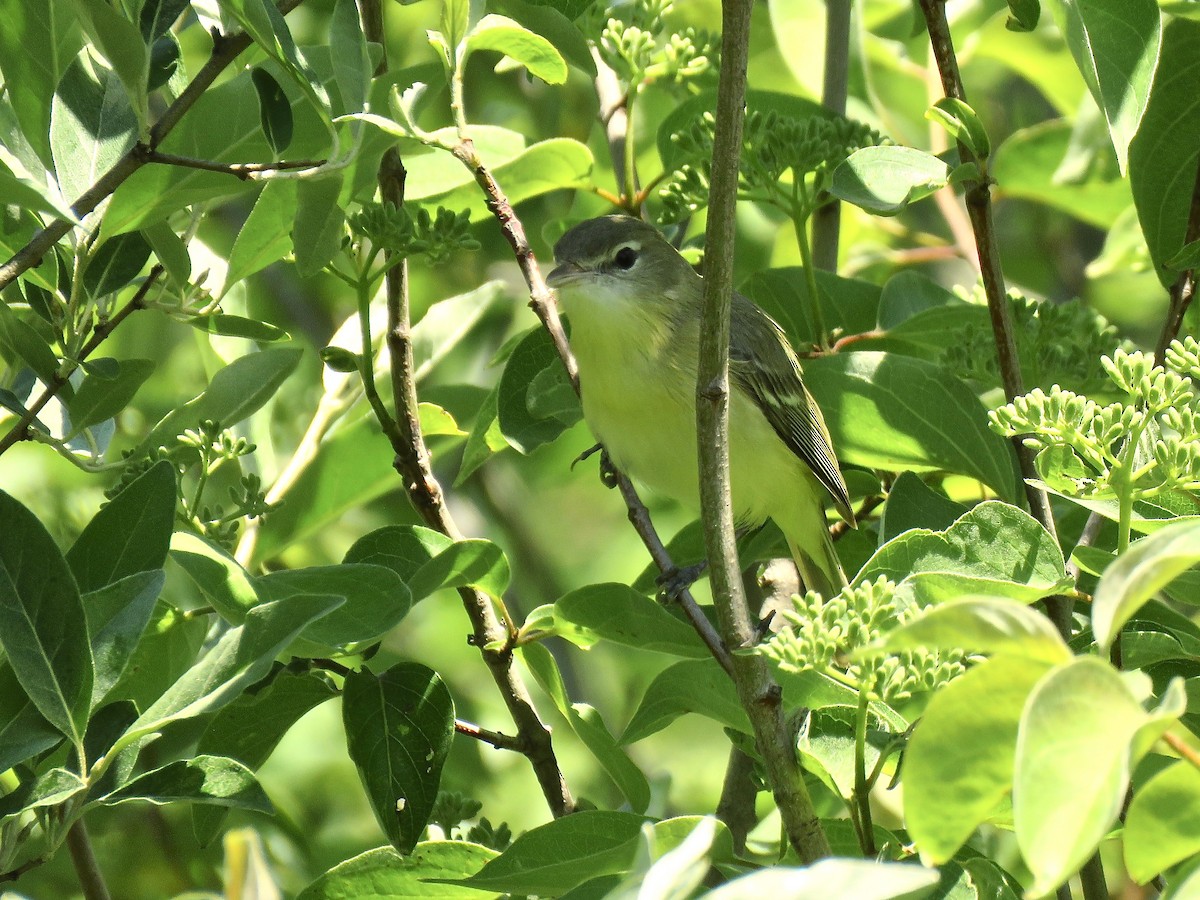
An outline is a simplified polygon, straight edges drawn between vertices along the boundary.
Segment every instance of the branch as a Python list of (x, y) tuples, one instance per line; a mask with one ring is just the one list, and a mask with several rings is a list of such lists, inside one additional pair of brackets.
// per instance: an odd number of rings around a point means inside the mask
[(494, 748), (524, 753), (523, 742), (518, 738), (505, 735), (501, 733), (484, 729), (477, 725), (455, 718), (455, 732), (489, 744)]
[[(1006, 399), (1010, 402), (1024, 392), (1004, 278), (993, 221), (990, 184), (985, 172), (980, 179), (965, 182), (965, 201), (974, 236), (981, 275), (985, 291)], [(945, 0), (920, 0), (945, 96), (967, 102), (945, 12)], [(1056, 541), (1057, 530), (1047, 494), (1029, 483), (1038, 478), (1033, 451), (1017, 436), (1011, 439), (1017, 457), (1030, 511)], [(1059, 597), (1046, 601), (1057, 624), (1070, 620), (1069, 609), (1062, 608), (1066, 602)], [(959, 142), (959, 153), (964, 163), (980, 162), (966, 146)]]
[[(1169, 290), (1170, 301), (1168, 311), (1155, 351), (1154, 362), (1156, 366), (1163, 366), (1165, 362), (1165, 352), (1170, 343), (1176, 338), (1183, 323), (1184, 314), (1194, 297), (1196, 284), (1194, 270), (1188, 270), (1181, 273)], [(1184, 239), (1184, 246), (1200, 238), (1200, 166), (1198, 166), (1196, 177), (1194, 181)]]
[(164, 153), (156, 150), (145, 144), (138, 143), (131, 152), (137, 152), (145, 163), (155, 163), (222, 173), (232, 175), (244, 181), (252, 180), (255, 176), (275, 171), (285, 171), (317, 168), (325, 164), (326, 160), (281, 161), (258, 163), (225, 163)]
[(89, 339), (80, 351), (76, 360), (65, 361), (34, 402), (28, 407), (17, 422), (0, 440), (0, 455), (16, 443), (30, 438), (30, 429), (41, 411), (69, 381), (70, 376), (131, 313), (144, 308), (147, 295), (164, 270), (162, 264), (156, 264), (130, 300), (111, 318), (96, 325)]
[[(185, 114), (214, 82), (223, 70), (252, 43), (252, 38), (243, 32), (228, 37), (214, 31), (212, 50), (208, 61), (150, 130), (145, 147), (135, 146), (123, 156), (90, 188), (81, 195), (70, 208), (79, 220), (92, 211), (145, 163), (142, 157), (146, 147), (154, 151)], [(30, 241), (0, 268), (0, 290), (5, 287), (21, 274), (39, 263), (45, 254), (74, 227), (74, 223), (65, 219), (56, 219), (34, 235)], [(304, 0), (280, 0), (278, 7), (280, 14), (287, 14)]]
[[(849, 52), (852, 7), (851, 0), (826, 0), (826, 22), (822, 104), (840, 117), (845, 115), (848, 92)], [(838, 266), (841, 202), (834, 198), (818, 208), (812, 218), (812, 235), (813, 263), (819, 269), (835, 272)]]
[(110, 894), (95, 856), (84, 822), (80, 819), (67, 831), (66, 842), (83, 891), (84, 900), (110, 900)]
[(1176, 735), (1169, 732), (1165, 732), (1161, 739), (1176, 752), (1182, 758), (1188, 761), (1191, 765), (1200, 770), (1200, 753), (1183, 740)]
[[(728, 445), (728, 365), (738, 163), (741, 149), (751, 8), (751, 0), (722, 0), (722, 48), (716, 110), (706, 242), (707, 248), (696, 399), (702, 521), (716, 611), (724, 642), (731, 647), (751, 647), (756, 635), (741, 579), (730, 496)], [(782, 694), (763, 658), (751, 655), (733, 656), (733, 676), (741, 704), (749, 716), (788, 840), (805, 863), (830, 855), (830, 848), (804, 783), (791, 732), (783, 715)]]

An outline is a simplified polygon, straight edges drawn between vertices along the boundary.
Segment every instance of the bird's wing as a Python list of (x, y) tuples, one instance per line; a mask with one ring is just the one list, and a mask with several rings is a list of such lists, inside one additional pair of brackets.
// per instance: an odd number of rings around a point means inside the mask
[(839, 511), (850, 522), (854, 521), (846, 485), (837, 463), (829, 434), (818, 406), (802, 381), (800, 363), (780, 327), (765, 313), (745, 297), (735, 293), (732, 311), (733, 324), (730, 352), (730, 373), (736, 385), (752, 398), (785, 444), (810, 468), (832, 496)]

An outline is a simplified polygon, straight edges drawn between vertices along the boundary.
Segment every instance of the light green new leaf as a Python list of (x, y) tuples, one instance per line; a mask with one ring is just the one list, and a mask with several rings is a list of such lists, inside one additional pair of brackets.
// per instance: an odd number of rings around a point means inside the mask
[(454, 735), (454, 704), (448, 689), (436, 672), (418, 663), (402, 661), (378, 676), (365, 669), (347, 675), (343, 695), (343, 716), (349, 755), (355, 764), (377, 820), (393, 845), (403, 853), (411, 852), (426, 826), (437, 795), (441, 772)]
[(86, 191), (132, 147), (137, 138), (138, 122), (120, 79), (113, 73), (95, 66), (94, 75), (79, 59), (68, 67), (57, 87), (52, 106), (50, 125), (50, 140), (55, 170), (63, 196), (73, 201)]
[(904, 812), (907, 827), (925, 863), (933, 866), (950, 860), (981, 823), (994, 813), (1003, 799), (1012, 791), (1016, 740), (1022, 710), (1031, 691), (1049, 667), (1028, 658), (997, 657), (973, 668), (935, 693), (912, 735), (904, 755)]
[(908, 205), (930, 195), (949, 183), (950, 167), (943, 161), (921, 150), (899, 146), (874, 146), (856, 150), (834, 170), (829, 191), (836, 197), (877, 215), (888, 216), (896, 215)]
[(276, 180), (267, 182), (235, 240), (229, 258), (228, 269), (223, 290), (226, 291), (236, 283), (284, 257), (292, 248), (291, 230), (296, 211), (297, 201), (296, 182), (291, 180)]
[(549, 40), (525, 28), (515, 21), (505, 16), (490, 14), (483, 17), (467, 35), (465, 40), (466, 54), (481, 50), (493, 50), (501, 53), (521, 64), (533, 75), (550, 84), (560, 84), (566, 81), (568, 72), (567, 65), (558, 51)]
[(1159, 10), (1155, 0), (1047, 0), (1052, 14), (1094, 98), (1104, 114), (1122, 174), (1127, 170), (1129, 147), (1145, 112), (1162, 40)]
[(160, 805), (176, 802), (212, 805), (271, 813), (274, 809), (254, 775), (244, 764), (234, 759), (218, 756), (200, 755), (193, 758), (171, 762), (162, 767), (145, 773), (98, 800), (99, 804), (109, 806), (132, 801), (140, 801)]
[(0, 799), (0, 820), (27, 811), (62, 803), (86, 789), (87, 785), (75, 773), (63, 768), (55, 767), (22, 784)]
[(950, 97), (942, 97), (926, 111), (926, 118), (939, 123), (956, 140), (962, 142), (978, 159), (984, 159), (990, 155), (991, 149), (990, 142), (986, 131), (976, 112), (962, 100)]
[(660, 604), (622, 583), (606, 583), (589, 585), (566, 594), (554, 604), (555, 617), (585, 629), (604, 639), (625, 645), (699, 659), (708, 658), (709, 652), (692, 628), (682, 620), (672, 615)]
[(339, 200), (343, 178), (339, 172), (334, 176), (302, 180), (298, 186), (296, 213), (292, 233), (297, 272), (302, 277), (309, 277), (322, 270), (333, 258), (341, 245), (345, 215)]
[(724, 671), (713, 659), (679, 661), (661, 672), (650, 684), (620, 739), (621, 744), (629, 744), (643, 739), (666, 727), (682, 715), (689, 713), (700, 714), (734, 730), (748, 734), (752, 733), (747, 715), (739, 701), (733, 684)]
[(1139, 884), (1145, 884), (1158, 874), (1200, 851), (1200, 770), (1186, 761), (1180, 761), (1159, 772), (1135, 792), (1126, 815), (1123, 839), (1124, 857), (1131, 877)]
[(1092, 626), (1099, 646), (1107, 651), (1124, 625), (1146, 603), (1178, 576), (1200, 561), (1200, 522), (1190, 521), (1169, 525), (1138, 541), (1108, 566), (1098, 585), (1092, 607)]
[[(427, 898), (431, 900), (486, 900), (499, 896), (499, 892), (478, 890), (451, 883), (455, 879), (465, 879), (479, 871), (482, 866), (499, 855), (495, 850), (464, 841), (420, 842), (409, 854), (401, 854), (391, 847), (376, 848), (340, 863), (323, 874), (301, 892), (296, 900), (394, 900), (398, 898)], [(430, 879), (443, 879), (443, 883), (430, 883)]]
[(80, 748), (91, 707), (94, 670), (85, 614), (76, 583), (59, 549), (41, 522), (17, 500), (0, 490), (0, 644), (19, 683), (42, 715)]

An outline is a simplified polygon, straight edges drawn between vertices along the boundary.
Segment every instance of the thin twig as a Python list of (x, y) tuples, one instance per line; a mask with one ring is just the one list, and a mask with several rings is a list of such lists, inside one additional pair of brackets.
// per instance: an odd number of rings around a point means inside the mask
[[(751, 0), (722, 0), (722, 48), (717, 97), (706, 242), (707, 247), (696, 400), (702, 522), (718, 623), (727, 647), (751, 647), (756, 634), (741, 578), (730, 495), (729, 466), (729, 383), (728, 366), (738, 168), (742, 139), (751, 6)], [(789, 843), (805, 863), (830, 855), (830, 847), (804, 782), (791, 733), (783, 713), (782, 693), (763, 657), (746, 654), (733, 656), (734, 681), (741, 705), (748, 714)]]
[[(167, 109), (151, 129), (145, 145), (155, 151), (184, 115), (212, 85), (217, 78), (252, 42), (252, 38), (243, 32), (228, 36), (214, 32), (212, 49), (209, 59), (176, 100)], [(38, 232), (10, 260), (0, 267), (0, 290), (5, 287), (21, 274), (39, 263), (47, 252), (76, 225), (70, 219), (56, 219)], [(79, 220), (92, 211), (144, 164), (142, 157), (144, 150), (134, 147), (120, 158), (108, 171), (72, 204), (71, 210)], [(278, 7), (280, 14), (287, 14), (304, 0), (280, 0)]]
[(1200, 752), (1198, 752), (1188, 744), (1181, 738), (1174, 734), (1167, 732), (1162, 736), (1162, 740), (1184, 759), (1196, 768), (1200, 770)]
[(232, 175), (244, 181), (252, 180), (255, 176), (275, 171), (314, 169), (325, 164), (327, 160), (303, 160), (256, 163), (225, 163), (170, 154), (153, 149), (145, 144), (138, 144), (133, 151), (140, 153), (143, 162), (169, 165), (227, 174)]
[(128, 316), (137, 310), (144, 309), (147, 295), (164, 270), (162, 264), (156, 264), (130, 300), (112, 317), (96, 325), (88, 341), (84, 344), (75, 360), (65, 361), (35, 401), (29, 405), (17, 422), (0, 440), (0, 455), (16, 443), (31, 438), (30, 430), (38, 415), (69, 381), (70, 376), (82, 361), (87, 359)]
[(66, 840), (70, 855), (80, 882), (85, 900), (110, 900), (110, 895), (92, 847), (84, 822), (78, 819), (68, 830)]
[[(866, 517), (885, 502), (886, 496), (882, 494), (878, 494), (865, 498), (855, 513), (856, 522), (864, 522)], [(838, 520), (829, 529), (831, 537), (835, 542), (851, 530), (850, 524), (844, 520)]]
[(505, 750), (523, 753), (525, 748), (520, 738), (506, 735), (502, 733), (489, 730), (463, 720), (455, 719), (455, 732), (467, 736), (488, 744), (497, 749)]

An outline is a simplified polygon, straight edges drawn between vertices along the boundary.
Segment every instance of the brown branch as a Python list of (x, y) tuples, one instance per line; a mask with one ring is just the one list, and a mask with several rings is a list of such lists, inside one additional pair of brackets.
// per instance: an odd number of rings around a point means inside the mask
[(488, 744), (495, 748), (523, 753), (525, 748), (522, 741), (517, 737), (509, 736), (499, 732), (492, 731), (462, 720), (455, 719), (455, 732)]
[(256, 175), (274, 171), (313, 169), (325, 164), (326, 160), (313, 160), (281, 161), (258, 163), (225, 163), (164, 153), (150, 148), (148, 145), (139, 143), (132, 151), (138, 153), (144, 163), (154, 163), (221, 173), (232, 175), (244, 181), (249, 181)]
[[(146, 146), (154, 151), (185, 114), (214, 82), (223, 70), (251, 45), (253, 39), (244, 32), (229, 36), (214, 32), (212, 50), (208, 61), (150, 130)], [(5, 287), (21, 274), (39, 263), (45, 254), (74, 227), (74, 223), (66, 219), (56, 219), (34, 235), (28, 243), (0, 268), (0, 290)], [(144, 150), (136, 146), (118, 160), (108, 171), (73, 203), (71, 209), (78, 219), (91, 212), (144, 164), (142, 157)], [(280, 0), (278, 7), (281, 14), (287, 14), (304, 0)]]
[(0, 440), (0, 455), (16, 443), (31, 438), (30, 430), (38, 415), (68, 382), (70, 376), (82, 361), (86, 360), (128, 316), (137, 310), (144, 309), (147, 295), (164, 270), (162, 264), (156, 264), (130, 300), (112, 317), (96, 325), (91, 335), (80, 351), (76, 360), (70, 363), (64, 362), (63, 366), (57, 371), (38, 397), (26, 410), (17, 422)]
[[(706, 244), (705, 272), (696, 399), (702, 521), (719, 628), (727, 647), (749, 648), (757, 638), (741, 577), (730, 496), (729, 461), (729, 349), (738, 168), (742, 139), (751, 8), (751, 0), (722, 0), (722, 49), (717, 94)], [(733, 655), (733, 678), (741, 705), (747, 712), (788, 841), (805, 863), (831, 855), (830, 847), (805, 785), (794, 743), (794, 734), (783, 713), (782, 692), (763, 657), (749, 654)]]
[(722, 786), (722, 791), (716, 810), (716, 817), (730, 829), (735, 855), (741, 856), (745, 853), (746, 839), (759, 820), (755, 810), (755, 803), (758, 787), (754, 777), (754, 760), (736, 745), (732, 745)]
[[(963, 162), (980, 164), (981, 178), (965, 181), (965, 203), (971, 224), (995, 342), (1005, 395), (1009, 402), (1024, 393), (1009, 304), (993, 220), (990, 183), (982, 160), (978, 160), (968, 147), (959, 142), (958, 149)], [(945, 11), (945, 0), (920, 0), (941, 82), (945, 96), (967, 102)], [(1048, 495), (1030, 483), (1038, 478), (1033, 451), (1017, 435), (1011, 439), (1018, 461), (1028, 503), (1032, 514), (1056, 541), (1057, 533)], [(1060, 628), (1071, 619), (1059, 598), (1052, 598), (1047, 601), (1052, 617)], [(1069, 638), (1069, 629), (1063, 636)]]
[(1200, 752), (1198, 752), (1188, 744), (1181, 738), (1167, 731), (1162, 737), (1162, 740), (1184, 759), (1197, 769), (1200, 769)]

